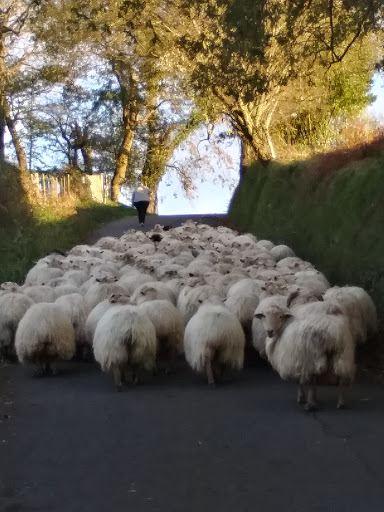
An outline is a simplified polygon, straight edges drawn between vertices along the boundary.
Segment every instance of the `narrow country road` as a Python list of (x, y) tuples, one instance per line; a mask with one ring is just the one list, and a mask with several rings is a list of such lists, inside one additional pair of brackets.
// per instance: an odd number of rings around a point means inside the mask
[[(282, 381), (264, 362), (256, 361), (239, 373), (229, 374), (224, 384), (214, 389), (208, 388), (203, 377), (195, 374), (180, 359), (176, 374), (145, 375), (141, 385), (116, 394), (111, 376), (103, 375), (95, 364), (78, 362), (62, 363), (60, 375), (49, 378), (33, 377), (33, 369), (12, 364), (0, 367), (0, 512), (7, 512), (259, 512), (382, 512), (384, 508), (384, 389), (367, 374), (361, 374), (347, 396), (348, 408), (343, 411), (336, 410), (336, 391), (331, 388), (319, 388), (320, 408), (317, 413), (305, 413), (295, 401), (295, 386)], [(137, 226), (137, 218), (126, 218), (104, 226), (93, 236), (120, 235), (127, 229)], [(156, 223), (178, 225), (188, 217), (151, 217), (147, 221), (146, 230)], [(219, 217), (199, 217), (199, 219), (217, 225)]]
[(156, 224), (160, 224), (163, 226), (170, 226), (174, 227), (179, 226), (188, 219), (192, 219), (200, 223), (205, 223), (216, 226), (220, 224), (226, 217), (225, 215), (218, 214), (214, 215), (185, 215), (169, 216), (147, 215), (146, 219), (145, 226), (140, 226), (137, 216), (129, 216), (106, 224), (95, 231), (89, 239), (89, 243), (93, 243), (103, 236), (111, 236), (120, 237), (123, 233), (129, 229), (141, 230), (145, 232), (154, 228)]

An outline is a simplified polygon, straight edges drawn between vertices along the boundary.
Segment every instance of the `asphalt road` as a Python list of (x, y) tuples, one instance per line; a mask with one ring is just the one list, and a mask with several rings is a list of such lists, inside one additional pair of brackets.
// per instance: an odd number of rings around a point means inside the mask
[(169, 216), (147, 215), (144, 227), (139, 225), (138, 216), (131, 216), (116, 220), (105, 225), (96, 230), (91, 236), (88, 243), (95, 243), (100, 237), (107, 236), (111, 236), (120, 237), (123, 233), (129, 229), (141, 230), (146, 232), (154, 228), (155, 224), (160, 224), (163, 226), (170, 226), (174, 227), (179, 226), (188, 219), (192, 219), (200, 223), (205, 223), (216, 226), (220, 224), (226, 217), (227, 216), (219, 214), (215, 215), (187, 215)]
[(366, 374), (361, 375), (347, 396), (348, 408), (343, 411), (336, 410), (336, 391), (331, 388), (319, 389), (320, 409), (315, 413), (306, 413), (295, 401), (295, 385), (282, 381), (266, 364), (258, 362), (242, 371), (228, 375), (223, 385), (210, 390), (202, 376), (195, 374), (180, 360), (176, 374), (145, 375), (142, 384), (117, 394), (110, 376), (102, 374), (96, 364), (76, 362), (62, 363), (60, 375), (49, 378), (34, 378), (32, 368), (15, 365), (0, 367), (0, 512), (114, 512), (120, 510), (134, 512), (261, 512), (265, 511), (304, 512), (382, 512), (384, 508), (384, 389)]

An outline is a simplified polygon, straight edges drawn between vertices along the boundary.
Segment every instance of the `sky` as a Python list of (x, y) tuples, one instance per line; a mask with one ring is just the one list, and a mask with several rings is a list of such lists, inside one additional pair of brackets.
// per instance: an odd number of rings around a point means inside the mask
[[(234, 165), (233, 169), (229, 170), (230, 181), (223, 184), (215, 183), (214, 175), (208, 174), (204, 182), (197, 184), (197, 189), (192, 199), (186, 198), (177, 179), (172, 172), (166, 173), (159, 186), (159, 198), (158, 211), (160, 215), (185, 214), (227, 213), (229, 203), (239, 179), (240, 146), (235, 141), (228, 151), (233, 157)], [(380, 120), (384, 123), (384, 76), (377, 74), (374, 79), (371, 91), (376, 96), (376, 100), (368, 109), (369, 115)], [(212, 151), (207, 145), (206, 152)]]
[[(160, 182), (158, 190), (158, 211), (159, 215), (226, 213), (231, 199), (239, 180), (240, 154), (240, 145), (237, 138), (226, 142), (221, 155), (215, 151), (214, 145), (207, 142), (199, 142), (199, 152), (204, 172), (196, 167), (188, 147), (180, 148), (176, 154), (172, 163), (184, 162), (195, 175), (196, 190), (188, 198), (184, 193), (174, 170), (168, 171)], [(369, 115), (379, 120), (384, 127), (384, 75), (375, 74), (371, 91), (376, 98), (374, 102), (368, 109)], [(123, 195), (122, 202), (131, 205), (131, 194)], [(206, 137), (206, 133), (197, 133), (196, 138), (201, 141)], [(220, 125), (215, 129), (218, 131), (223, 129)], [(222, 157), (226, 154), (227, 158)]]
[(372, 94), (377, 97), (374, 103), (368, 107), (368, 111), (371, 116), (380, 120), (383, 121), (384, 117), (384, 76), (380, 74), (376, 74), (374, 78), (373, 84), (371, 90)]

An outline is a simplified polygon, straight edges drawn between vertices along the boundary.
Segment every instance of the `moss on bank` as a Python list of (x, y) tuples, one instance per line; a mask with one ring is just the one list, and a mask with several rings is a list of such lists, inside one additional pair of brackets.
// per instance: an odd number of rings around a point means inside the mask
[(267, 238), (277, 243), (285, 243), (291, 246), (299, 256), (311, 262), (328, 277), (332, 284), (352, 284), (362, 286), (372, 295), (382, 320), (384, 315), (384, 158), (380, 153), (348, 164), (343, 168), (323, 173), (320, 165), (315, 171), (310, 162), (297, 162), (290, 164), (273, 163), (265, 167), (257, 163), (248, 168), (244, 178), (236, 190), (229, 209), (229, 220), (243, 229), (252, 232), (260, 238)]

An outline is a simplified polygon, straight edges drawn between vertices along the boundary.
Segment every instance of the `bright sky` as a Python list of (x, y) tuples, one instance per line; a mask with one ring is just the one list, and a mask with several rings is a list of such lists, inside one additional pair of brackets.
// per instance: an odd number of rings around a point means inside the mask
[[(234, 168), (228, 172), (232, 181), (231, 185), (225, 184), (215, 183), (214, 175), (210, 174), (206, 176), (206, 181), (199, 183), (192, 199), (186, 198), (175, 176), (171, 173), (167, 173), (162, 180), (159, 186), (159, 202), (158, 209), (160, 215), (183, 214), (196, 214), (213, 213), (226, 213), (235, 187), (239, 179), (239, 165), (240, 149), (238, 144), (234, 142), (229, 151), (233, 158), (234, 164)], [(384, 76), (377, 74), (374, 79), (371, 91), (376, 96), (376, 100), (368, 109), (369, 114), (384, 123)], [(209, 153), (210, 149), (208, 145), (206, 149)]]
[(368, 109), (369, 114), (383, 122), (384, 116), (384, 76), (376, 73), (374, 80), (371, 90), (372, 94), (376, 95), (376, 100)]
[[(174, 170), (167, 172), (159, 184), (158, 193), (158, 211), (160, 215), (177, 214), (187, 214), (226, 213), (235, 188), (239, 180), (240, 146), (238, 139), (234, 139), (226, 144), (223, 150), (229, 157), (228, 161), (216, 153), (208, 142), (199, 143), (199, 153), (206, 162), (201, 170), (195, 169), (196, 176), (194, 182), (196, 189), (191, 196), (187, 198)], [(184, 161), (189, 152), (181, 150), (177, 152), (174, 158), (175, 163)], [(201, 140), (206, 135), (202, 133), (197, 138)], [(188, 163), (193, 166), (193, 161)]]
[[(199, 154), (207, 163), (208, 172), (204, 172), (194, 169), (199, 179), (195, 179), (196, 188), (191, 197), (186, 197), (174, 170), (167, 172), (160, 183), (158, 191), (158, 210), (160, 215), (186, 214), (226, 213), (232, 196), (239, 179), (240, 147), (238, 140), (234, 139), (230, 143), (226, 142), (226, 152), (229, 156), (230, 164), (218, 155), (209, 143), (199, 143)], [(380, 121), (384, 126), (384, 75), (375, 74), (371, 91), (376, 96), (376, 100), (368, 109), (369, 114)], [(190, 153), (187, 148), (179, 151), (175, 158), (176, 162), (185, 160)], [(130, 205), (130, 195), (121, 198), (123, 202)], [(207, 135), (199, 133), (198, 140), (202, 139)]]

